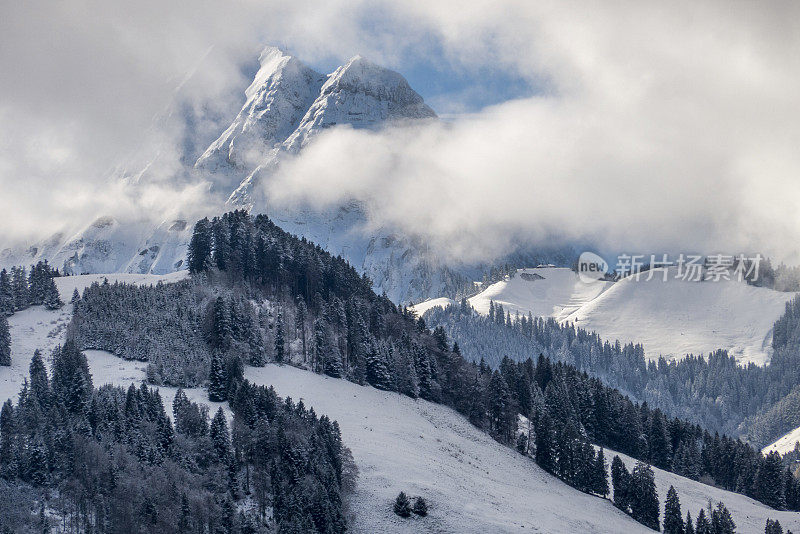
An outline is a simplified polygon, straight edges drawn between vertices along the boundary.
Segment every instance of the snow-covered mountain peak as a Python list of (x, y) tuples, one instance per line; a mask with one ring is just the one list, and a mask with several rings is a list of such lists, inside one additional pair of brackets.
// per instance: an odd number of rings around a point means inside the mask
[[(250, 169), (273, 148), (283, 142), (296, 128), (318, 93), (325, 77), (276, 47), (267, 47), (260, 54), (260, 67), (251, 84), (245, 91), (246, 101), (238, 115), (227, 129), (214, 141), (197, 161), (196, 166), (216, 173), (218, 178), (237, 173), (230, 171)], [(242, 178), (238, 176), (233, 184), (222, 180), (225, 186), (235, 186)]]

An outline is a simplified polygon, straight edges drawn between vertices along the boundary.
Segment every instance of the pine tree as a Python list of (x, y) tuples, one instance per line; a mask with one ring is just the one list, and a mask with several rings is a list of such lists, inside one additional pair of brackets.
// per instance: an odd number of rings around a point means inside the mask
[(692, 521), (691, 514), (687, 511), (686, 521), (685, 521), (683, 530), (685, 534), (696, 534), (695, 531)]
[(307, 349), (306, 323), (307, 319), (307, 307), (304, 300), (300, 299), (298, 303), (295, 318), (295, 330), (301, 342), (301, 346), (303, 362), (307, 361), (308, 354)]
[(54, 280), (52, 277), (48, 277), (47, 280), (44, 284), (44, 291), (43, 304), (47, 309), (52, 310), (60, 309), (64, 304), (60, 297), (60, 295)]
[(26, 270), (21, 267), (14, 267), (12, 270), (12, 285), (14, 297), (14, 307), (15, 311), (25, 309), (29, 304), (29, 291)]
[(427, 516), (428, 510), (427, 504), (424, 498), (421, 497), (417, 497), (414, 502), (412, 510), (414, 514), (423, 517)]
[(552, 473), (555, 471), (555, 463), (553, 437), (552, 420), (546, 411), (539, 419), (536, 428), (536, 463), (546, 471)]
[(213, 402), (222, 402), (227, 400), (227, 379), (221, 353), (215, 350), (212, 354), (209, 378), (208, 379), (208, 392), (209, 400)]
[(223, 351), (229, 349), (233, 338), (233, 329), (231, 321), (230, 309), (226, 304), (224, 299), (220, 296), (214, 301), (212, 313), (212, 319), (213, 321), (211, 335), (211, 344), (213, 348), (219, 349)]
[(619, 456), (615, 456), (611, 465), (611, 473), (613, 493), (613, 501), (615, 506), (628, 514), (631, 502), (631, 494), (632, 490), (631, 485), (630, 474)]
[(282, 312), (278, 312), (275, 323), (274, 346), (274, 358), (277, 363), (282, 363), (286, 360), (284, 330), (284, 322)]
[(30, 394), (37, 400), (39, 405), (42, 409), (46, 409), (50, 404), (51, 391), (46, 369), (39, 349), (35, 350), (29, 367), (30, 385)]
[(178, 530), (179, 534), (189, 534), (191, 531), (191, 511), (189, 505), (188, 499), (186, 493), (184, 492), (181, 498), (181, 509), (180, 516), (178, 522)]
[(659, 530), (659, 505), (654, 478), (654, 474), (650, 466), (642, 462), (638, 462), (634, 468), (631, 478), (633, 490), (631, 493), (631, 515), (639, 522), (655, 530)]
[(775, 509), (780, 510), (784, 509), (786, 505), (784, 492), (783, 469), (782, 461), (780, 456), (776, 451), (772, 451), (766, 456), (757, 469), (755, 479), (753, 485), (756, 499), (769, 506)]
[(0, 270), (0, 315), (10, 315), (14, 313), (15, 304), (14, 295), (11, 277), (5, 269)]
[(714, 534), (735, 534), (735, 530), (736, 526), (729, 512), (723, 503), (719, 502), (716, 508), (712, 511), (711, 530)]
[(704, 510), (701, 509), (698, 515), (696, 523), (695, 534), (717, 534), (712, 532), (711, 524), (707, 518)]
[(210, 435), (217, 457), (220, 462), (227, 462), (230, 450), (230, 436), (225, 415), (221, 407), (220, 407), (212, 420), (210, 428)]
[(8, 321), (5, 314), (0, 313), (0, 366), (11, 366), (11, 340)]
[(765, 534), (783, 534), (783, 530), (778, 520), (767, 519), (765, 529)]
[(679, 499), (676, 491), (673, 486), (670, 486), (666, 498), (664, 511), (663, 530), (664, 534), (684, 534), (684, 527)]
[(71, 304), (75, 304), (79, 302), (81, 299), (80, 293), (79, 293), (77, 288), (76, 287), (73, 291), (72, 296), (70, 302)]
[(404, 492), (400, 492), (396, 499), (394, 503), (393, 510), (396, 515), (406, 518), (410, 516), (412, 512), (411, 505), (408, 498)]
[(17, 474), (17, 463), (15, 455), (14, 443), (15, 419), (14, 409), (11, 400), (7, 399), (0, 410), (0, 476), (7, 480), (13, 479)]
[(388, 391), (393, 389), (392, 384), (392, 380), (384, 356), (383, 352), (375, 341), (371, 341), (367, 350), (366, 357), (366, 376), (367, 382), (375, 388)]
[(212, 250), (212, 236), (209, 219), (205, 218), (196, 222), (188, 250), (188, 268), (191, 273), (197, 273), (205, 270), (209, 264)]
[(606, 465), (603, 448), (601, 447), (598, 452), (595, 460), (593, 464), (592, 475), (592, 492), (603, 497), (607, 495), (609, 491), (607, 467)]

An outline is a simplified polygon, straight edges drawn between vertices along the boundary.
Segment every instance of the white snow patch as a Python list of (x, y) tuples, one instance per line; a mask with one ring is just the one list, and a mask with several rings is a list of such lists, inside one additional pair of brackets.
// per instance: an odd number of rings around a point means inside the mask
[[(360, 471), (352, 506), (356, 517), (351, 527), (355, 533), (402, 532), (516, 533), (521, 532), (561, 533), (588, 532), (598, 533), (643, 532), (649, 531), (615, 509), (610, 502), (575, 490), (542, 471), (533, 461), (498, 443), (447, 407), (322, 376), (287, 366), (269, 365), (263, 368), (247, 368), (244, 376), (255, 383), (273, 385), (279, 395), (292, 397), (339, 422), (344, 443), (351, 449)], [(400, 491), (425, 497), (429, 505), (429, 517), (401, 519), (391, 512), (392, 501)]]
[(518, 269), (514, 275), (490, 285), (480, 293), (467, 300), (477, 312), (485, 315), (489, 313), (490, 301), (502, 305), (505, 311), (510, 312), (512, 317), (518, 312), (521, 316), (530, 313), (534, 316), (562, 319), (597, 297), (614, 284), (610, 282), (600, 281), (589, 283), (582, 282), (575, 272), (567, 268), (538, 267), (535, 268)]
[(654, 269), (652, 279), (645, 273), (637, 277), (628, 277), (616, 283), (608, 290), (570, 315), (566, 319), (585, 329), (596, 332), (606, 339), (642, 343), (648, 357), (655, 358), (661, 355), (670, 358), (679, 358), (691, 353), (698, 355), (725, 348), (742, 364), (753, 362), (759, 364), (768, 363), (771, 353), (772, 324), (784, 313), (786, 302), (794, 297), (794, 293), (780, 292), (732, 280), (692, 282), (676, 278), (676, 268), (668, 268), (667, 281), (663, 281), (664, 269)]
[(440, 297), (427, 300), (409, 307), (412, 310), (416, 313), (418, 317), (422, 317), (427, 311), (435, 307), (445, 308), (451, 304), (455, 304), (455, 300), (445, 297)]
[(792, 430), (769, 445), (768, 445), (762, 449), (762, 453), (766, 455), (772, 451), (776, 451), (782, 455), (786, 454), (794, 450), (795, 446), (800, 440), (800, 427), (799, 427)]
[[(31, 359), (36, 348), (41, 351), (48, 366), (52, 350), (58, 345), (63, 343), (66, 330), (72, 315), (72, 304), (67, 304), (61, 309), (52, 311), (40, 306), (35, 306), (16, 313), (8, 318), (11, 336), (11, 349), (12, 363), (10, 367), (0, 367), (0, 403), (9, 398), (16, 399), (24, 380), (27, 378)], [(107, 278), (111, 284), (116, 281), (141, 285), (175, 282), (188, 277), (188, 272), (181, 271), (165, 275), (117, 274), (103, 274), (62, 277), (54, 278), (63, 302), (69, 302), (75, 288), (80, 292), (94, 282), (102, 283)], [(95, 385), (100, 385), (95, 378)]]

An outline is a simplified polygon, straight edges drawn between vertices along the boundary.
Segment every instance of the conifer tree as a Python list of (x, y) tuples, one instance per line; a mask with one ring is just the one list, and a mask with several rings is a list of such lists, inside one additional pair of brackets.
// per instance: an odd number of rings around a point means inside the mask
[(178, 530), (179, 534), (189, 534), (191, 531), (191, 511), (189, 505), (188, 499), (186, 493), (184, 492), (181, 498), (181, 510), (178, 522)]
[(228, 306), (227, 307), (224, 298), (220, 296), (215, 299), (212, 312), (213, 316), (213, 320), (211, 336), (211, 342), (212, 348), (223, 350), (227, 350), (230, 346), (233, 335), (233, 327), (232, 329), (230, 310)]
[(39, 349), (35, 350), (29, 367), (30, 385), (30, 394), (37, 400), (39, 405), (43, 410), (50, 406), (50, 386), (45, 366)]
[(592, 473), (592, 492), (603, 497), (607, 495), (609, 491), (607, 467), (606, 465), (603, 448), (601, 447), (598, 452), (593, 464)]
[(414, 501), (413, 507), (412, 509), (413, 513), (419, 516), (423, 517), (427, 516), (428, 510), (427, 504), (424, 498), (418, 496)]
[(705, 511), (701, 509), (697, 517), (695, 530), (695, 534), (717, 534), (712, 532), (711, 524), (706, 516)]
[(14, 313), (14, 295), (12, 285), (11, 277), (5, 268), (0, 271), (0, 315), (10, 315)]
[(221, 402), (227, 400), (227, 379), (221, 353), (215, 350), (212, 354), (209, 378), (208, 379), (208, 390), (209, 400), (216, 402)]
[(409, 500), (405, 493), (401, 491), (397, 497), (394, 503), (393, 510), (396, 515), (406, 518), (410, 516), (412, 512), (411, 505)]
[(554, 446), (553, 441), (553, 436), (552, 421), (548, 413), (544, 412), (539, 419), (536, 428), (536, 463), (546, 471), (552, 473), (555, 471), (555, 460), (553, 450)]
[(17, 465), (14, 447), (14, 409), (11, 400), (7, 399), (0, 410), (0, 476), (7, 480), (13, 479), (17, 474)]
[(60, 309), (64, 304), (60, 297), (60, 295), (54, 280), (52, 277), (48, 277), (46, 282), (44, 282), (44, 289), (43, 304), (47, 309), (52, 310)]
[(631, 502), (631, 485), (630, 474), (621, 459), (615, 455), (611, 465), (611, 473), (613, 493), (613, 501), (615, 506), (628, 514)]
[(782, 461), (780, 456), (776, 451), (772, 451), (760, 462), (756, 472), (755, 479), (753, 485), (756, 499), (769, 506), (778, 510), (784, 509), (786, 505), (784, 490), (783, 469)]
[(275, 322), (274, 345), (274, 358), (277, 363), (282, 363), (286, 360), (284, 330), (284, 321), (282, 312), (278, 312)]
[(765, 529), (765, 534), (783, 534), (783, 530), (778, 520), (767, 519)]
[(674, 487), (670, 486), (666, 498), (664, 511), (663, 530), (664, 534), (684, 534), (684, 527), (679, 499), (676, 491)]
[(205, 218), (196, 223), (193, 231), (188, 250), (188, 268), (191, 273), (196, 273), (206, 270), (211, 258), (212, 246), (212, 237), (209, 220)]
[(210, 426), (210, 435), (217, 457), (220, 462), (225, 462), (228, 460), (230, 448), (230, 436), (225, 415), (221, 406), (215, 414)]
[(685, 521), (683, 530), (684, 534), (696, 534), (695, 531), (692, 520), (690, 512), (687, 511), (686, 521)]
[(307, 319), (307, 307), (304, 300), (300, 299), (297, 305), (295, 320), (295, 331), (301, 342), (301, 346), (303, 362), (307, 361), (308, 354), (307, 349), (306, 323)]
[(12, 270), (12, 283), (14, 298), (14, 307), (15, 311), (25, 309), (29, 304), (29, 293), (27, 277), (25, 268), (19, 267), (14, 267)]
[(0, 314), (0, 366), (11, 366), (11, 340), (8, 321), (5, 314)]
[(711, 513), (711, 531), (715, 534), (735, 534), (735, 530), (736, 526), (729, 512), (723, 503), (719, 502), (716, 507)]
[(72, 296), (70, 302), (71, 304), (75, 304), (79, 302), (81, 298), (77, 288), (76, 287), (73, 291)]
[(642, 462), (638, 462), (634, 468), (631, 478), (633, 490), (631, 493), (631, 515), (639, 522), (655, 530), (659, 530), (659, 505), (654, 478), (654, 474), (650, 466)]

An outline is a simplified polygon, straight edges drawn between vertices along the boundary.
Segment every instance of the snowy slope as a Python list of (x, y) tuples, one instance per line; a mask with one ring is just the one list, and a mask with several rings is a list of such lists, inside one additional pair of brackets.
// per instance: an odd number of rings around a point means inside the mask
[(121, 222), (109, 216), (101, 217), (72, 234), (57, 233), (46, 240), (24, 249), (9, 248), (0, 251), (0, 267), (8, 267), (16, 265), (30, 265), (46, 259), (53, 267), (77, 274), (90, 273), (120, 273), (163, 274), (170, 273), (186, 268), (186, 254), (194, 223), (186, 220), (166, 220), (157, 225), (147, 221)]
[(800, 440), (800, 427), (798, 427), (778, 439), (762, 449), (763, 454), (768, 454), (769, 452), (776, 451), (780, 454), (783, 455), (794, 450), (795, 446)]
[(567, 268), (542, 267), (536, 268), (520, 269), (512, 276), (490, 285), (480, 293), (467, 300), (480, 314), (488, 314), (491, 301), (502, 305), (505, 311), (511, 312), (512, 317), (518, 312), (522, 315), (526, 315), (530, 312), (533, 316), (564, 318), (601, 294), (614, 284), (610, 282), (598, 281), (590, 283), (582, 282), (574, 271)]
[[(32, 307), (13, 314), (8, 320), (10, 326), (12, 363), (11, 367), (0, 367), (0, 402), (16, 397), (28, 373), (29, 364), (35, 350), (40, 349), (47, 364), (53, 348), (63, 342), (72, 313), (72, 304), (66, 304), (62, 309), (51, 311), (41, 306)], [(63, 301), (68, 303), (75, 289), (81, 292), (95, 281), (102, 283), (107, 277), (111, 283), (115, 281), (144, 285), (162, 282), (169, 283), (185, 278), (188, 273), (183, 271), (164, 276), (127, 274), (87, 275), (55, 278), (56, 284)], [(95, 386), (103, 383), (95, 380)]]
[[(304, 402), (339, 422), (345, 443), (352, 451), (360, 472), (356, 490), (350, 503), (357, 516), (351, 527), (357, 533), (390, 532), (504, 533), (509, 532), (650, 532), (602, 500), (576, 491), (541, 471), (533, 462), (494, 441), (449, 408), (284, 366), (269, 365), (263, 368), (246, 368), (245, 377), (258, 384), (272, 384), (280, 395)], [(53, 312), (38, 306), (21, 312), (10, 318), (12, 338), (12, 368), (0, 368), (0, 399), (17, 396), (34, 348), (42, 348), (47, 357), (51, 348), (62, 342), (70, 312), (70, 305)], [(657, 487), (662, 501), (670, 484), (677, 488), (684, 512), (689, 508), (693, 515), (710, 500), (725, 502), (742, 533), (762, 532), (767, 517), (779, 519), (784, 527), (800, 531), (800, 514), (773, 511), (750, 499), (655, 469)], [(144, 380), (146, 363), (123, 360), (102, 351), (86, 351), (95, 386), (109, 383), (124, 386)], [(430, 517), (400, 520), (390, 510), (392, 500), (400, 490), (429, 499)], [(95, 280), (102, 281), (105, 275), (58, 278), (57, 285), (66, 299), (74, 288), (82, 289)], [(143, 284), (180, 279), (183, 273), (164, 277), (133, 275), (109, 275), (109, 279)], [(222, 406), (230, 416), (226, 403), (210, 403), (203, 389), (185, 390), (191, 400), (209, 405), (211, 412)], [(176, 389), (160, 388), (168, 415)], [(614, 453), (606, 451), (609, 462)]]
[[(718, 502), (723, 502), (730, 512), (737, 527), (736, 532), (742, 534), (758, 534), (763, 533), (767, 518), (779, 520), (784, 530), (791, 530), (797, 533), (800, 529), (800, 514), (796, 512), (774, 510), (748, 497), (703, 484), (657, 468), (653, 468), (663, 518), (663, 507), (669, 487), (674, 486), (678, 494), (684, 519), (687, 511), (691, 512), (693, 519), (697, 517), (700, 508), (707, 508), (710, 499), (715, 507)], [(617, 452), (606, 450), (605, 455), (609, 465), (614, 456), (618, 454), (630, 471), (636, 464), (636, 460)]]
[(663, 282), (663, 269), (656, 269), (650, 281), (645, 273), (638, 278), (628, 277), (618, 282), (597, 298), (585, 304), (565, 318), (581, 327), (598, 332), (605, 339), (642, 343), (648, 356), (655, 359), (659, 354), (669, 357), (680, 357), (688, 353), (705, 354), (719, 348), (727, 349), (742, 363), (753, 362), (761, 364), (770, 360), (772, 326), (785, 310), (785, 303), (795, 295), (757, 287), (738, 281), (694, 282), (675, 278), (675, 268), (669, 268), (667, 282)]
[(493, 284), (468, 301), (479, 313), (488, 314), (490, 301), (503, 305), (505, 311), (547, 317), (573, 322), (578, 326), (596, 332), (609, 341), (642, 343), (648, 357), (656, 358), (660, 355), (670, 358), (678, 358), (690, 353), (704, 354), (720, 348), (729, 350), (741, 363), (755, 362), (761, 364), (768, 362), (771, 352), (771, 333), (773, 324), (784, 312), (786, 302), (794, 297), (794, 293), (779, 292), (731, 280), (695, 282), (676, 278), (674, 267), (668, 271), (667, 281), (663, 281), (663, 269), (653, 269), (653, 276), (627, 277), (615, 283), (598, 281), (587, 283), (581, 282), (575, 273), (565, 268), (519, 269), (514, 276)]
[[(550, 533), (591, 532), (595, 533), (648, 532), (645, 528), (622, 514), (607, 501), (578, 492), (542, 471), (534, 462), (497, 443), (449, 408), (315, 374), (286, 366), (270, 365), (264, 368), (247, 368), (245, 377), (257, 383), (273, 385), (279, 395), (291, 397), (338, 421), (345, 445), (351, 449), (360, 473), (352, 505), (357, 517), (351, 531), (358, 533), (394, 532), (491, 533), (531, 532)], [(390, 511), (393, 500), (401, 490), (428, 499), (430, 515), (426, 518), (400, 519)]]
[(454, 300), (446, 297), (438, 297), (440, 298), (429, 299), (415, 305), (408, 307), (416, 313), (418, 317), (421, 317), (430, 309), (437, 307), (445, 308), (450, 305), (456, 303)]

